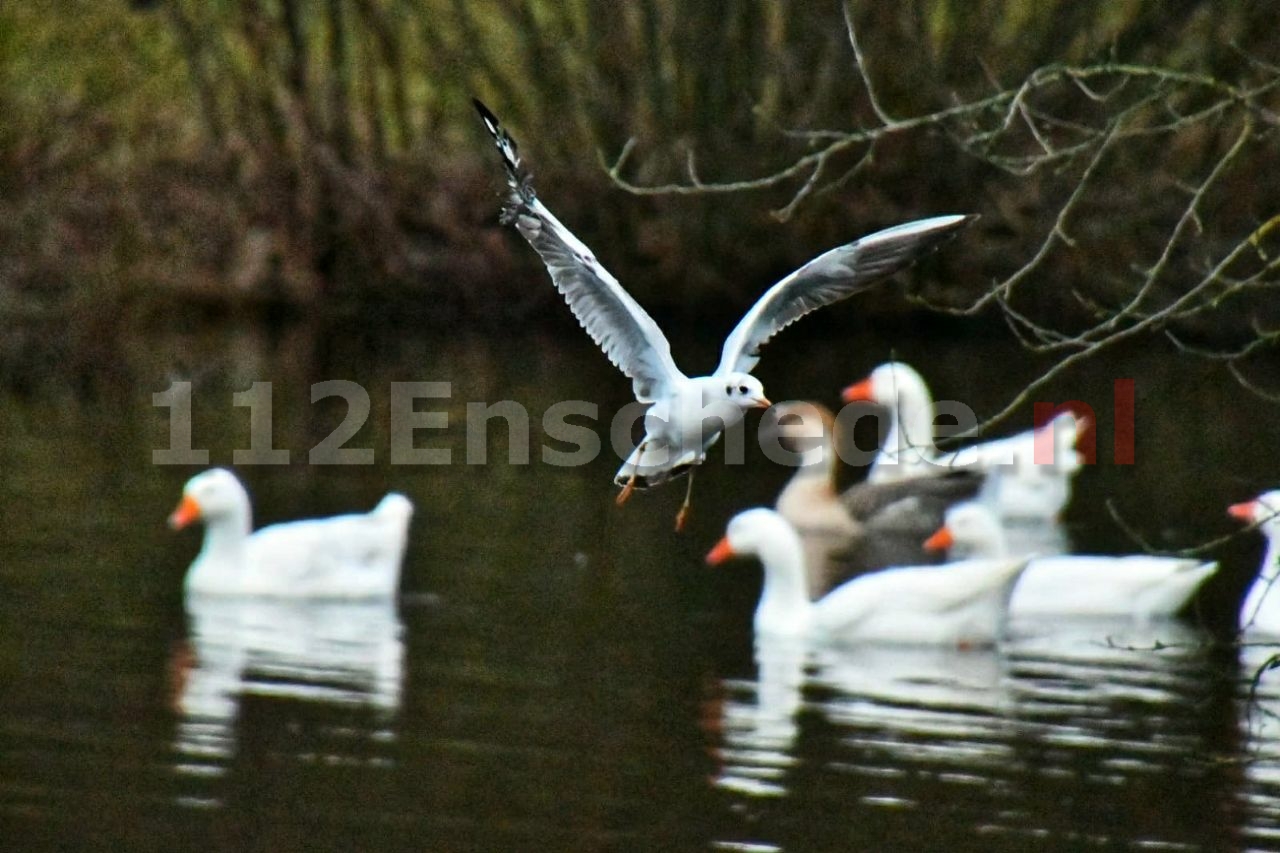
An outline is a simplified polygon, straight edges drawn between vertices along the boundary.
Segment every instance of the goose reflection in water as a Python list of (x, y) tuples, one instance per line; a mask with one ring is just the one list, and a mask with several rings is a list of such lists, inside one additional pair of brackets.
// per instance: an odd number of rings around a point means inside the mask
[(1237, 701), (1244, 779), (1238, 796), (1249, 820), (1242, 822), (1253, 846), (1280, 844), (1280, 637), (1255, 631), (1246, 632), (1240, 651), (1240, 669)]
[(806, 663), (808, 659), (808, 644), (803, 638), (763, 635), (757, 638), (755, 649), (756, 681), (726, 680), (723, 685), (727, 697), (720, 705), (720, 718), (713, 727), (723, 740), (717, 751), (722, 770), (714, 782), (719, 787), (757, 796), (780, 795), (787, 792), (782, 778), (795, 761), (792, 753), (798, 730), (797, 715), (801, 708)]
[[(243, 698), (250, 696), (322, 704), (338, 709), (359, 709), (367, 740), (386, 737), (401, 704), (404, 652), (401, 623), (393, 600), (320, 601), (193, 596), (186, 603), (190, 627), (189, 640), (174, 656), (175, 709), (180, 716), (175, 746), (177, 770), (193, 777), (217, 777), (226, 772), (236, 751), (238, 723)], [(350, 720), (344, 719), (343, 727), (349, 740)]]
[(785, 770), (800, 761), (793, 751), (799, 731), (798, 713), (805, 707), (816, 711), (837, 727), (857, 726), (871, 722), (889, 729), (955, 731), (962, 720), (966, 726), (980, 713), (996, 715), (1006, 702), (1002, 687), (1002, 663), (996, 650), (961, 650), (949, 647), (866, 644), (851, 646), (824, 644), (811, 645), (798, 638), (758, 635), (754, 652), (758, 675), (755, 682), (728, 680), (724, 685), (730, 697), (722, 703), (722, 718), (717, 729), (724, 742), (719, 754), (725, 762), (717, 785), (755, 795), (785, 794)]
[[(708, 727), (724, 762), (715, 783), (733, 799), (722, 834), (725, 844), (769, 844), (784, 849), (807, 849), (787, 834), (793, 830), (818, 849), (817, 841), (857, 845), (852, 827), (874, 827), (871, 837), (914, 838), (920, 849), (934, 849), (920, 816), (945, 804), (952, 825), (969, 823), (990, 849), (1032, 849), (1035, 838), (1081, 838), (1081, 826), (1121, 827), (1150, 844), (1208, 843), (1208, 850), (1223, 841), (1221, 824), (1193, 809), (1175, 822), (1137, 804), (1156, 802), (1191, 783), (1205, 786), (1205, 812), (1219, 807), (1204, 765), (1185, 760), (1206, 750), (1198, 709), (1213, 690), (1205, 636), (1175, 620), (1137, 624), (1128, 619), (1063, 619), (1029, 628), (1015, 624), (1012, 637), (993, 648), (976, 649), (878, 644), (799, 646), (757, 637), (757, 681), (727, 681), (720, 725)], [(764, 814), (775, 834), (760, 838)], [(814, 828), (813, 820), (826, 821), (830, 838)]]

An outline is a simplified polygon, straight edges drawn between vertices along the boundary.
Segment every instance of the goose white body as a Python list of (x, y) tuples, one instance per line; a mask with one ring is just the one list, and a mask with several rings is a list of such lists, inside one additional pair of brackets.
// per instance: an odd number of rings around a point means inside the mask
[(859, 576), (832, 591), (814, 606), (814, 625), (819, 635), (847, 641), (870, 640), (907, 644), (987, 645), (996, 642), (1003, 633), (1011, 595), (1026, 564), (1024, 559), (978, 559), (942, 566), (926, 566), (889, 568)]
[(1011, 612), (1017, 617), (1050, 614), (1129, 617), (1147, 619), (1173, 616), (1185, 607), (1202, 584), (1217, 571), (1217, 563), (1188, 559), (1140, 555), (1118, 556), (1064, 555), (1032, 559), (1015, 589), (1011, 603)]
[[(195, 476), (185, 487), (183, 501), (171, 522), (180, 527), (199, 517), (205, 524), (203, 545), (185, 577), (187, 595), (233, 595), (351, 599), (388, 597), (396, 594), (413, 504), (401, 494), (387, 494), (371, 512), (275, 524), (251, 533), (251, 509), (248, 495), (233, 474), (218, 468)], [(188, 505), (196, 508), (181, 516)]]
[[(1217, 563), (1181, 558), (1146, 555), (1059, 555), (1032, 558), (1013, 592), (1009, 609), (1014, 617), (1054, 614), (1075, 616), (1126, 617), (1143, 620), (1172, 617), (1186, 606), (1200, 586), (1217, 571)], [(985, 505), (975, 502), (955, 506), (946, 513), (946, 526), (962, 558), (979, 557), (992, 558), (1009, 556), (1005, 535), (996, 516)]]
[(973, 560), (964, 565), (901, 567), (873, 572), (848, 581), (814, 603), (808, 597), (802, 544), (793, 527), (774, 510), (752, 509), (733, 517), (724, 538), (707, 559), (715, 563), (736, 554), (758, 556), (765, 570), (764, 585), (754, 618), (756, 634), (776, 636), (801, 636), (824, 642), (879, 642), (901, 644), (984, 645), (994, 643), (1003, 634), (1008, 600), (1026, 561), (1019, 559)]

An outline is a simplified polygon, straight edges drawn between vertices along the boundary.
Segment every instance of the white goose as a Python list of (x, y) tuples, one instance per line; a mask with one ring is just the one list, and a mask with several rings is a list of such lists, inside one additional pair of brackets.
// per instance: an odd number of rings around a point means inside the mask
[(911, 644), (985, 645), (995, 642), (1002, 635), (1009, 596), (1026, 559), (981, 559), (943, 566), (922, 566), (893, 568), (862, 575), (842, 585), (814, 603), (808, 597), (802, 544), (794, 528), (775, 511), (757, 507), (731, 518), (725, 536), (707, 556), (707, 562), (715, 566), (734, 556), (756, 556), (764, 566), (765, 581), (754, 619), (756, 634), (779, 636), (806, 636), (821, 640), (840, 642), (872, 641)]
[(180, 503), (168, 520), (171, 527), (179, 530), (200, 519), (205, 523), (203, 546), (188, 571), (184, 585), (188, 594), (243, 595), (331, 598), (371, 598), (395, 595), (413, 506), (404, 495), (389, 492), (370, 513), (282, 523), (252, 532), (250, 498), (240, 481), (227, 469), (211, 469), (195, 476), (186, 483)]
[(1280, 590), (1273, 592), (1272, 588), (1280, 571), (1280, 489), (1264, 493), (1253, 500), (1232, 505), (1228, 510), (1229, 515), (1239, 520), (1257, 525), (1267, 540), (1266, 552), (1258, 576), (1250, 587), (1239, 613), (1239, 626), (1242, 630), (1253, 631), (1280, 636)]
[[(906, 267), (947, 240), (976, 217), (956, 215), (934, 217), (887, 228), (818, 256), (767, 290), (726, 338), (717, 370), (712, 375), (688, 377), (675, 366), (667, 339), (654, 321), (583, 244), (538, 199), (511, 137), (484, 104), (473, 102), (497, 147), (506, 169), (509, 192), (500, 221), (514, 226), (544, 261), (553, 282), (586, 332), (632, 383), (637, 401), (652, 404), (645, 416), (645, 435), (614, 477), (621, 489), (617, 503), (625, 502), (634, 488), (653, 487), (685, 473), (691, 475), (723, 431), (742, 420), (747, 409), (770, 407), (759, 380), (749, 373), (757, 364), (761, 347), (786, 327), (815, 310), (853, 295)], [(690, 503), (688, 491), (675, 524), (681, 530)]]
[[(1217, 562), (1149, 555), (1113, 556), (1062, 555), (1032, 558), (1014, 590), (1009, 612), (1015, 617), (1046, 614), (1107, 617), (1126, 617), (1143, 620), (1175, 616), (1217, 569)], [(963, 559), (1008, 557), (1005, 536), (997, 518), (987, 506), (968, 502), (952, 508), (946, 513), (946, 524), (925, 543), (928, 548), (951, 551)]]
[[(879, 365), (868, 377), (844, 389), (842, 396), (844, 402), (870, 401), (888, 409), (890, 426), (885, 444), (872, 466), (868, 479), (874, 483), (906, 479), (936, 472), (938, 468), (975, 468), (989, 474), (982, 498), (1005, 518), (1055, 518), (1070, 499), (1070, 480), (1084, 462), (1074, 446), (1089, 421), (1064, 411), (1040, 428), (946, 452), (939, 452), (934, 445), (934, 402), (927, 384), (918, 372), (901, 361)], [(1051, 447), (1053, 456), (1048, 462), (1037, 458), (1037, 445)], [(1047, 430), (1052, 439), (1040, 438)]]

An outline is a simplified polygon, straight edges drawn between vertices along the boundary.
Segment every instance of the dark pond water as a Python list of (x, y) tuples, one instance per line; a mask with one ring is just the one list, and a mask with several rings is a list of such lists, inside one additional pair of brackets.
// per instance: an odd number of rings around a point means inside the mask
[[(710, 571), (700, 561), (734, 511), (770, 501), (789, 473), (749, 449), (745, 466), (710, 465), (699, 478), (690, 528), (671, 533), (679, 486), (613, 505), (612, 454), (575, 468), (540, 463), (542, 413), (561, 399), (596, 403), (603, 423), (628, 400), (628, 386), (574, 328), (511, 337), (377, 329), (339, 321), (273, 330), (228, 321), (188, 335), (149, 335), (103, 345), (107, 360), (89, 380), (23, 382), (0, 394), (0, 585), (0, 834), (5, 849), (573, 851), (724, 850), (1215, 850), (1280, 847), (1280, 680), (1265, 672), (1252, 694), (1249, 683), (1271, 649), (1230, 645), (1235, 607), (1262, 551), (1252, 534), (1216, 549), (1224, 567), (1184, 621), (1138, 627), (1122, 623), (1031, 624), (996, 651), (754, 649), (749, 625), (760, 571), (749, 563)], [(1153, 544), (1179, 548), (1234, 531), (1223, 508), (1277, 483), (1275, 406), (1243, 393), (1220, 365), (1189, 360), (1151, 340), (1065, 376), (1046, 397), (1089, 401), (1099, 417), (1099, 463), (1080, 474), (1066, 529), (1079, 550), (1134, 550), (1105, 501)], [(155, 465), (152, 452), (169, 448), (172, 409), (152, 404), (174, 375), (193, 380), (191, 445), (224, 466), (251, 444), (250, 407), (232, 401), (254, 381), (272, 382), (272, 447), (290, 452), (290, 465), (241, 465), (260, 523), (368, 507), (391, 488), (417, 503), (401, 598), (392, 606), (275, 604), (184, 606), (180, 586), (199, 534), (169, 532), (163, 522), (195, 465)], [(1041, 367), (995, 334), (961, 334), (961, 326), (853, 330), (815, 324), (772, 345), (759, 371), (772, 398), (833, 399), (841, 386), (893, 355), (918, 365), (939, 394), (991, 412)], [(392, 465), (392, 382), (451, 382), (449, 397), (418, 400), (417, 411), (448, 412), (449, 428), (415, 432), (415, 448), (453, 450), (452, 465)], [(346, 415), (341, 398), (310, 402), (312, 383), (347, 379), (368, 389), (372, 415), (346, 446), (373, 450), (373, 465), (308, 466), (308, 454)], [(502, 422), (493, 422), (487, 464), (466, 464), (466, 402), (520, 401), (531, 415), (533, 463), (510, 464)], [(1113, 382), (1136, 381), (1135, 465), (1111, 463)], [(714, 363), (713, 349), (688, 330), (674, 345), (687, 368)]]

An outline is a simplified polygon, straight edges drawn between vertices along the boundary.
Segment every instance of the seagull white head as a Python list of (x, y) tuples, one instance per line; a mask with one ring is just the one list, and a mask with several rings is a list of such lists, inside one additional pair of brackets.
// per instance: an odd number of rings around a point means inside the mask
[(732, 372), (722, 377), (724, 394), (727, 399), (743, 409), (757, 408), (768, 409), (772, 404), (765, 395), (762, 384), (758, 379), (750, 374), (742, 372)]

